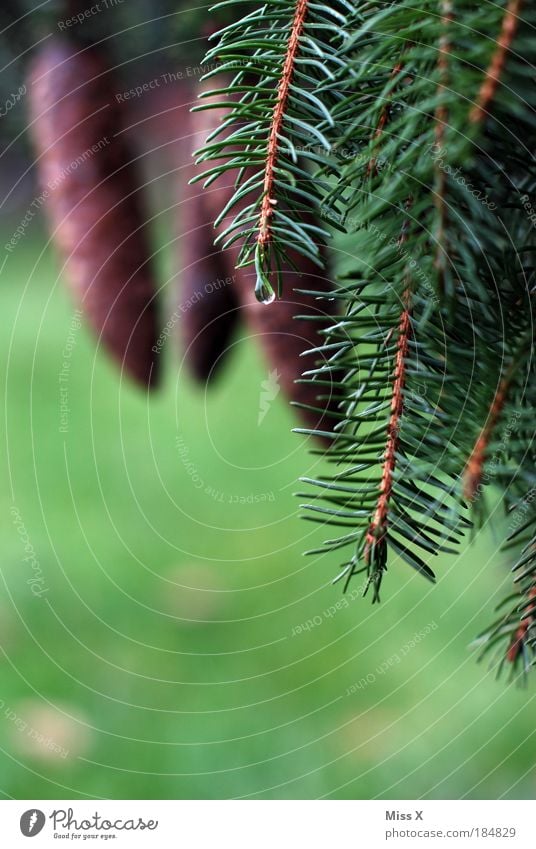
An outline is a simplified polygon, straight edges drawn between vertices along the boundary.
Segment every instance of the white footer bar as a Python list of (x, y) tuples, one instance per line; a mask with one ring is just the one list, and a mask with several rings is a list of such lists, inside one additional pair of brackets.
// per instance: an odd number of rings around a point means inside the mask
[(350, 849), (374, 849), (384, 847), (467, 849), (486, 846), (516, 849), (536, 849), (535, 805), (532, 801), (196, 801), (32, 801), (0, 801), (0, 844), (6, 847), (60, 847), (69, 844), (123, 847), (194, 847), (198, 849), (218, 849), (229, 846), (235, 849), (329, 849), (334, 846)]

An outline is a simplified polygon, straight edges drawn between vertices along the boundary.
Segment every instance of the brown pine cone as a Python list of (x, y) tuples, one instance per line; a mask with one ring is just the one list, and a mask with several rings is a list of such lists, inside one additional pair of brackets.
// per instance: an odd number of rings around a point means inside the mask
[(50, 38), (40, 50), (31, 68), (29, 81), (31, 129), (38, 158), (39, 177), (52, 236), (64, 260), (66, 279), (89, 322), (106, 348), (122, 365), (128, 374), (144, 385), (155, 384), (157, 358), (153, 350), (157, 336), (156, 285), (150, 269), (150, 255), (133, 158), (124, 137), (119, 104), (113, 95), (114, 88), (107, 63), (95, 48), (78, 49), (76, 45), (64, 38)]
[(179, 296), (180, 330), (186, 364), (194, 376), (203, 383), (212, 378), (220, 369), (239, 320), (239, 303), (233, 283), (234, 276), (223, 253), (214, 244), (215, 232), (212, 219), (208, 211), (202, 186), (198, 183), (190, 186), (189, 181), (198, 172), (192, 155), (198, 141), (198, 112), (189, 116), (187, 126), (190, 131), (186, 148), (187, 163), (178, 169), (178, 207), (180, 240), (179, 238)]

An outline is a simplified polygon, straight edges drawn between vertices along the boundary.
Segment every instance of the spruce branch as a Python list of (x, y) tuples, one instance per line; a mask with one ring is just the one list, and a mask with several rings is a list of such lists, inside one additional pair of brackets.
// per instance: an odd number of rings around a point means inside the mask
[(514, 581), (514, 592), (509, 594), (497, 608), (502, 615), (480, 635), (476, 643), (482, 647), (482, 657), (490, 654), (497, 663), (498, 675), (509, 666), (514, 674), (519, 670), (525, 675), (536, 660), (535, 602), (536, 594), (536, 445), (533, 422), (536, 401), (534, 351), (534, 331), (530, 312), (525, 312), (525, 321), (530, 326), (523, 345), (517, 352), (518, 361), (513, 361), (508, 371), (509, 385), (503, 401), (503, 419), (508, 414), (512, 423), (509, 427), (507, 439), (502, 440), (502, 455), (496, 463), (496, 481), (502, 488), (509, 521), (509, 533), (502, 547), (508, 558), (514, 552), (512, 570)]
[[(307, 0), (269, 0), (222, 31), (206, 59), (235, 74), (230, 85), (209, 91), (198, 108), (225, 108), (221, 122), (199, 153), (206, 185), (231, 174), (235, 190), (216, 220), (220, 240), (238, 256), (238, 264), (255, 266), (258, 296), (267, 302), (276, 295), (285, 263), (320, 262), (331, 227), (345, 232), (350, 248), (330, 292), (301, 288), (308, 298), (329, 300), (329, 319), (316, 323), (318, 340), (302, 353), (314, 361), (299, 380), (317, 394), (318, 406), (308, 400), (305, 409), (327, 408), (322, 427), (299, 430), (329, 440), (327, 472), (302, 480), (305, 519), (335, 528), (318, 551), (345, 551), (339, 577), (346, 587), (355, 574), (365, 573), (375, 602), (388, 566), (399, 559), (433, 582), (432, 560), (441, 552), (455, 552), (471, 523), (468, 509), (493, 463), (493, 480), (502, 487), (507, 511), (519, 511), (536, 483), (530, 407), (536, 400), (526, 377), (531, 374), (532, 321), (536, 271), (536, 161), (529, 143), (536, 130), (536, 88), (534, 84), (536, 8), (517, 0), (482, 5), (474, 0), (458, 8), (449, 0), (400, 0), (383, 4), (362, 0), (357, 6), (338, 0), (330, 7)], [(501, 609), (501, 618), (483, 637), (486, 647), (498, 646), (504, 663), (527, 665), (534, 647), (536, 567), (536, 512), (531, 509), (522, 529), (514, 529), (507, 544), (514, 547), (515, 591)], [(519, 424), (496, 453), (499, 424), (519, 411)], [(325, 226), (311, 225), (318, 210)]]
[(406, 362), (411, 331), (410, 308), (410, 293), (407, 289), (403, 295), (404, 307), (400, 318), (391, 403), (391, 413), (387, 430), (387, 439), (377, 505), (367, 533), (364, 551), (364, 560), (371, 573), (371, 578), (379, 599), (379, 589), (381, 578), (386, 562), (386, 538), (388, 527), (390, 503), (393, 492), (394, 481), (399, 443), (399, 433), (404, 406), (404, 390), (406, 374)]
[(261, 256), (260, 264), (264, 265), (262, 258), (273, 238), (271, 223), (277, 201), (275, 189), (276, 176), (275, 171), (277, 164), (279, 148), (279, 138), (283, 129), (283, 124), (290, 92), (290, 87), (293, 77), (301, 37), (308, 8), (308, 0), (298, 0), (287, 46), (284, 64), (278, 87), (268, 141), (259, 224), (259, 231), (257, 237), (257, 250)]
[[(490, 406), (489, 391), (522, 326), (520, 305), (527, 305), (527, 292), (522, 288), (531, 264), (532, 227), (522, 209), (517, 184), (506, 177), (508, 160), (521, 153), (522, 139), (512, 144), (512, 117), (503, 121), (504, 103), (487, 99), (486, 120), (466, 134), (470, 111), (478, 100), (489, 67), (498, 67), (490, 57), (491, 43), (480, 43), (469, 69), (462, 48), (466, 28), (478, 31), (483, 27), (483, 12), (475, 6), (459, 25), (448, 2), (443, 3), (439, 20), (434, 3), (426, 3), (418, 10), (405, 1), (377, 9), (372, 3), (356, 19), (350, 43), (355, 56), (354, 77), (348, 79), (348, 99), (335, 107), (334, 120), (347, 123), (345, 137), (362, 155), (341, 164), (340, 177), (332, 195), (343, 199), (355, 229), (357, 262), (341, 282), (339, 293), (348, 299), (348, 307), (325, 332), (325, 345), (319, 348), (329, 365), (306, 373), (311, 380), (334, 377), (329, 367), (342, 369), (345, 377), (335, 384), (340, 410), (333, 426), (334, 446), (327, 455), (340, 467), (333, 475), (309, 482), (321, 491), (304, 506), (317, 514), (325, 510), (324, 521), (346, 528), (344, 535), (325, 541), (326, 550), (353, 546), (352, 558), (341, 568), (347, 584), (352, 575), (367, 570), (377, 601), (390, 550), (431, 579), (430, 556), (454, 547), (469, 524), (465, 503), (482, 472), (492, 434), (506, 401), (507, 385), (503, 385)], [(525, 70), (510, 62), (510, 51), (502, 66), (504, 84), (515, 90)], [(464, 78), (470, 97), (461, 99), (451, 80), (464, 90)], [(463, 469), (467, 467), (465, 493), (458, 488)], [(502, 332), (511, 337), (507, 346), (500, 343)], [(531, 121), (530, 108), (524, 109), (523, 119)], [(508, 214), (508, 228), (497, 209)], [(402, 220), (405, 238), (397, 238)], [(494, 11), (497, 22), (502, 14), (500, 7)], [(410, 279), (411, 305), (406, 298)], [(319, 497), (330, 507), (319, 507)]]
[[(513, 567), (515, 592), (504, 599), (497, 608), (497, 612), (501, 612), (501, 616), (476, 639), (475, 645), (481, 648), (481, 660), (490, 654), (499, 675), (508, 667), (513, 675), (520, 671), (524, 677), (536, 663), (536, 513), (532, 507), (531, 516), (523, 530), (531, 529), (528, 540), (521, 549), (518, 558)], [(523, 534), (513, 533), (509, 539), (510, 543)]]
[[(197, 109), (230, 106), (226, 119), (209, 137), (206, 144), (198, 153), (198, 161), (212, 166), (197, 178), (204, 179), (206, 187), (230, 170), (234, 175), (236, 191), (221, 214), (220, 220), (233, 211), (233, 219), (219, 239), (226, 248), (238, 241), (241, 246), (239, 261), (241, 266), (254, 265), (256, 272), (256, 295), (261, 302), (269, 303), (281, 289), (281, 267), (293, 251), (322, 267), (320, 244), (330, 237), (328, 228), (310, 224), (310, 214), (324, 206), (334, 165), (333, 150), (338, 134), (331, 112), (343, 93), (335, 86), (335, 72), (344, 66), (345, 23), (352, 6), (345, 0), (337, 0), (329, 6), (304, 0), (272, 0), (217, 33), (218, 45), (208, 52), (205, 63), (218, 62), (217, 70), (206, 75), (229, 71), (235, 74), (229, 90), (214, 89), (203, 94), (205, 101)], [(328, 219), (332, 225), (341, 215), (333, 202)]]

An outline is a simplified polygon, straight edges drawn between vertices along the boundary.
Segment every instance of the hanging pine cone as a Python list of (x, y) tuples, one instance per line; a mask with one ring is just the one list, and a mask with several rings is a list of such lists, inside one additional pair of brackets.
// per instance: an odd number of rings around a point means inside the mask
[(29, 82), (31, 127), (38, 158), (38, 170), (52, 237), (65, 263), (65, 275), (71, 289), (87, 316), (89, 322), (106, 348), (122, 365), (128, 374), (144, 385), (153, 385), (156, 379), (156, 358), (153, 349), (157, 337), (156, 286), (149, 265), (150, 256), (132, 154), (124, 138), (119, 104), (110, 92), (114, 91), (107, 63), (95, 48), (80, 49), (64, 38), (51, 38), (40, 50), (31, 68)]
[(190, 185), (190, 181), (197, 171), (192, 155), (196, 146), (197, 136), (198, 112), (188, 116), (186, 126), (189, 130), (183, 156), (187, 160), (177, 169), (179, 232), (179, 295), (180, 331), (186, 364), (195, 378), (204, 383), (215, 375), (220, 369), (239, 320), (239, 303), (233, 283), (234, 276), (228, 265), (226, 258), (219, 248), (214, 246), (214, 227), (202, 188), (199, 184)]

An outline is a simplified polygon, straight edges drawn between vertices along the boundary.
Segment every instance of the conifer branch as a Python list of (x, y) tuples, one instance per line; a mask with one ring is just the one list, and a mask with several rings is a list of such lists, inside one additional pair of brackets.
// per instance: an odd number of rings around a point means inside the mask
[(512, 362), (505, 375), (500, 381), (489, 410), (486, 423), (476, 441), (466, 466), (464, 474), (464, 497), (469, 500), (473, 499), (481, 482), (484, 467), (487, 456), (489, 445), (493, 437), (495, 429), (501, 417), (509, 392), (517, 363)]
[(282, 289), (281, 269), (295, 253), (323, 267), (321, 246), (329, 236), (328, 228), (311, 224), (311, 213), (323, 211), (331, 226), (337, 226), (342, 217), (337, 202), (326, 202), (330, 189), (329, 177), (335, 165), (333, 150), (341, 134), (332, 116), (333, 107), (344, 97), (336, 76), (346, 64), (343, 46), (347, 36), (345, 25), (354, 8), (348, 0), (334, 0), (329, 6), (304, 0), (272, 0), (268, 4), (244, 15), (215, 36), (220, 41), (205, 57), (206, 64), (218, 62), (218, 68), (206, 75), (205, 80), (219, 73), (234, 72), (230, 87), (202, 92), (203, 101), (197, 109), (226, 107), (227, 114), (220, 127), (213, 131), (198, 154), (198, 162), (208, 163), (211, 167), (195, 179), (205, 179), (205, 187), (230, 172), (235, 184), (234, 194), (219, 217), (218, 222), (230, 215), (230, 223), (216, 238), (226, 248), (239, 243), (239, 266), (254, 265), (256, 273), (256, 297), (269, 304)]
[(477, 642), (483, 647), (483, 656), (493, 650), (498, 660), (498, 675), (508, 663), (514, 673), (520, 667), (525, 675), (536, 660), (536, 446), (533, 421), (536, 402), (536, 379), (533, 349), (534, 335), (530, 310), (524, 308), (523, 313), (529, 328), (509, 370), (509, 384), (504, 404), (503, 417), (509, 407), (512, 411), (512, 420), (515, 424), (510, 425), (507, 440), (502, 443), (502, 458), (496, 469), (496, 482), (503, 490), (509, 518), (509, 534), (501, 548), (507, 554), (514, 547), (516, 552), (513, 562), (514, 590), (499, 606), (498, 610), (505, 611), (499, 619), (483, 632)]
[(411, 331), (410, 306), (410, 293), (408, 288), (403, 294), (404, 308), (400, 317), (391, 404), (391, 412), (387, 430), (387, 439), (377, 505), (365, 538), (364, 561), (371, 571), (371, 579), (374, 584), (376, 597), (378, 597), (381, 574), (385, 567), (386, 558), (385, 549), (389, 512), (399, 445), (399, 435), (404, 405), (404, 390), (406, 374), (406, 362)]
[(276, 102), (273, 114), (267, 148), (265, 172), (263, 186), (263, 195), (257, 240), (262, 251), (272, 238), (271, 221), (277, 200), (274, 191), (275, 176), (281, 133), (294, 72), (295, 64), (308, 7), (308, 0), (298, 0), (289, 38), (282, 74), (279, 83)]
[[(499, 619), (480, 635), (475, 644), (482, 647), (481, 658), (493, 652), (497, 659), (497, 675), (501, 673), (507, 663), (514, 674), (520, 665), (522, 674), (526, 675), (536, 662), (536, 517), (533, 509), (532, 514), (522, 531), (528, 530), (528, 542), (521, 550), (519, 558), (513, 568), (514, 574), (519, 573), (515, 580), (516, 591), (502, 602), (497, 609), (502, 610), (506, 608), (506, 613), (502, 613)], [(514, 540), (519, 536), (517, 531), (508, 540)]]
[[(506, 507), (514, 510), (536, 484), (533, 429), (523, 394), (527, 347), (515, 348), (530, 327), (535, 270), (536, 232), (530, 211), (536, 207), (536, 162), (526, 144), (536, 130), (536, 97), (534, 85), (536, 8), (519, 0), (457, 6), (450, 0), (403, 0), (385, 3), (336, 1), (329, 7), (306, 0), (266, 0), (265, 6), (242, 17), (220, 34), (220, 43), (206, 59), (235, 74), (230, 88), (208, 94), (215, 106), (230, 106), (227, 116), (200, 153), (207, 185), (227, 172), (235, 173), (235, 193), (217, 221), (233, 216), (221, 238), (228, 247), (240, 244), (239, 265), (255, 265), (262, 300), (272, 299), (279, 268), (287, 259), (299, 268), (302, 256), (317, 262), (326, 231), (308, 226), (313, 212), (351, 236), (352, 256), (345, 257), (334, 291), (305, 291), (310, 298), (329, 298), (331, 317), (307, 352), (316, 358), (301, 380), (318, 393), (318, 406), (330, 399), (322, 431), (305, 429), (332, 441), (325, 457), (331, 468), (314, 478), (303, 478), (305, 518), (338, 528), (316, 551), (349, 550), (339, 576), (347, 584), (357, 573), (366, 573), (376, 602), (389, 559), (403, 560), (428, 580), (436, 580), (429, 562), (441, 552), (455, 551), (469, 524), (464, 497), (471, 500), (481, 481), (499, 423), (513, 404), (523, 423), (503, 441), (493, 479), (504, 488)], [(536, 517), (511, 538), (521, 549), (515, 565), (515, 592), (509, 599), (510, 610), (483, 637), (487, 647), (500, 644), (503, 661), (526, 663), (535, 644)]]

